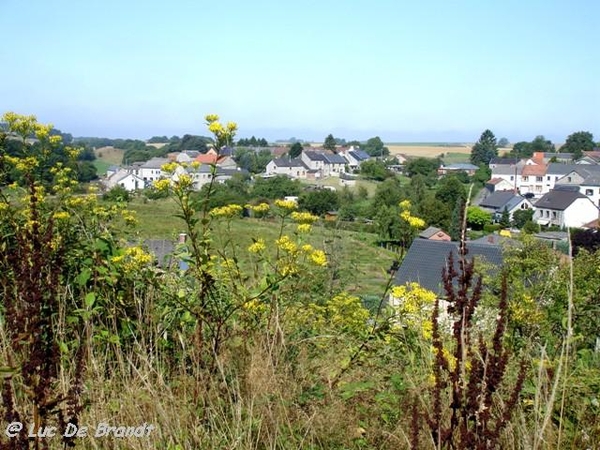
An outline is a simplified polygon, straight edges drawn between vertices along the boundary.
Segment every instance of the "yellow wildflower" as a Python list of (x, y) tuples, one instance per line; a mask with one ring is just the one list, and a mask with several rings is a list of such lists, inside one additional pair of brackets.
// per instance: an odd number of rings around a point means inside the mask
[(59, 135), (52, 135), (54, 136), (50, 136), (49, 139), (50, 144), (54, 146), (59, 145), (62, 141), (62, 137)]
[(411, 202), (409, 200), (405, 200), (401, 202), (400, 203), (399, 205), (401, 209), (405, 210), (410, 209), (411, 205)]
[(264, 239), (260, 238), (259, 239), (254, 241), (254, 243), (249, 246), (248, 249), (251, 253), (259, 253), (265, 250), (266, 249), (266, 245)]
[(254, 206), (250, 205), (249, 206), (249, 210), (250, 208), (253, 212), (263, 214), (269, 211), (271, 206), (267, 203), (264, 203), (264, 202)]
[(64, 211), (60, 211), (55, 213), (54, 212), (53, 218), (57, 220), (68, 220), (70, 216), (70, 215), (68, 212)]
[(9, 205), (8, 204), (4, 202), (0, 202), (0, 212), (6, 211), (9, 207)]
[(81, 150), (80, 148), (66, 147), (65, 146), (65, 150), (68, 156), (72, 159), (77, 159), (79, 155)]
[(231, 204), (221, 207), (217, 207), (212, 209), (209, 214), (215, 218), (231, 218), (237, 216), (241, 213), (243, 209), (241, 205), (235, 204)]
[(275, 201), (275, 205), (285, 210), (289, 211), (296, 210), (297, 208), (297, 204), (295, 201), (291, 200), (284, 200), (278, 199), (276, 200)]
[(311, 231), (312, 227), (310, 224), (304, 223), (302, 223), (297, 226), (297, 231), (300, 233), (308, 233)]
[(283, 235), (282, 237), (276, 240), (276, 243), (279, 248), (284, 251), (288, 253), (295, 253), (297, 250), (297, 246), (287, 235)]
[(170, 162), (161, 166), (161, 170), (164, 172), (171, 174), (175, 171), (178, 165), (177, 162)]
[(157, 180), (153, 183), (155, 189), (159, 191), (168, 191), (168, 190), (171, 185), (171, 181), (168, 179), (163, 179), (165, 178)]
[(216, 114), (209, 114), (205, 116), (205, 119), (208, 124), (215, 122), (219, 120), (219, 116)]
[(296, 212), (292, 212), (291, 217), (295, 222), (302, 224), (311, 224), (317, 221), (318, 217), (308, 212), (298, 212), (294, 211)]
[(312, 245), (308, 244), (304, 244), (301, 248), (303, 252), (308, 253), (312, 252), (313, 250), (313, 249)]
[(192, 161), (190, 164), (190, 166), (194, 169), (198, 169), (200, 167), (201, 163), (198, 161)]
[(316, 265), (321, 267), (326, 266), (327, 262), (327, 259), (325, 254), (324, 251), (320, 250), (315, 250), (310, 254), (310, 258), (312, 262)]

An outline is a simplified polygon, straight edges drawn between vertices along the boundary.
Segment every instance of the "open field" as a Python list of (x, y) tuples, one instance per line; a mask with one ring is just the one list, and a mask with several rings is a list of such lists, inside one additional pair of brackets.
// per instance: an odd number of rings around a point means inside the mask
[(98, 159), (111, 165), (121, 165), (123, 158), (124, 150), (120, 149), (117, 149), (113, 147), (102, 147), (95, 150), (95, 153)]
[[(316, 225), (307, 240), (314, 246), (325, 250), (333, 264), (339, 264), (340, 276), (346, 280), (348, 291), (358, 294), (382, 295), (388, 280), (387, 270), (398, 255), (375, 245), (376, 235), (372, 234), (331, 229)], [(179, 233), (185, 231), (182, 220), (175, 217), (176, 205), (172, 200), (158, 200), (145, 203), (135, 200), (130, 205), (130, 209), (136, 211), (139, 222), (137, 236), (141, 239), (162, 238), (175, 240)], [(252, 238), (262, 237), (267, 242), (274, 242), (278, 235), (280, 222), (245, 218), (232, 221), (230, 238), (235, 245), (239, 245), (241, 249), (246, 249), (252, 242)], [(218, 247), (221, 227), (215, 226), (214, 239)], [(245, 264), (244, 257), (248, 257), (247, 252), (241, 251), (238, 255), (241, 265)], [(295, 225), (290, 224), (286, 226), (286, 233), (293, 234)], [(221, 239), (227, 239), (223, 234)]]
[(107, 170), (111, 165), (111, 164), (106, 161), (102, 159), (97, 159), (93, 161), (94, 166), (96, 167), (98, 176), (102, 176), (106, 174)]
[(471, 150), (471, 146), (466, 144), (465, 145), (451, 144), (447, 145), (441, 144), (436, 145), (434, 144), (425, 144), (409, 143), (407, 144), (386, 144), (389, 150), (391, 155), (403, 154), (407, 156), (420, 157), (427, 157), (431, 158), (439, 156), (441, 154), (453, 153), (470, 154)]

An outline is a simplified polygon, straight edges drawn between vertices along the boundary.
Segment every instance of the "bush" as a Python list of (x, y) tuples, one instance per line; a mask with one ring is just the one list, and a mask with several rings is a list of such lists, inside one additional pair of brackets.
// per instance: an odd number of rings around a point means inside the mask
[(119, 185), (115, 186), (107, 192), (103, 194), (103, 200), (109, 201), (122, 202), (129, 202), (131, 198), (129, 192), (123, 187)]
[(502, 226), (499, 224), (485, 224), (483, 227), (483, 231), (488, 233), (492, 233), (502, 229)]

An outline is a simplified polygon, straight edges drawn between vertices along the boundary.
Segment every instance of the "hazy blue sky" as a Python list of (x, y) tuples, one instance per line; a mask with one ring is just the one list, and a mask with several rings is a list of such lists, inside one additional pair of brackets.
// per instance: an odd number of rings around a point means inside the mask
[(239, 137), (322, 139), (328, 133), (348, 139), (364, 139), (378, 134), (385, 141), (475, 141), (486, 127), (513, 142), (540, 134), (560, 143), (573, 131), (587, 130), (600, 140), (600, 34), (598, 28), (600, 2), (594, 0), (410, 1), (392, 0), (225, 0), (219, 1), (55, 0), (0, 0), (0, 110), (31, 114), (77, 136), (85, 135), (146, 138), (155, 135), (205, 134), (203, 115), (213, 112), (240, 125)]

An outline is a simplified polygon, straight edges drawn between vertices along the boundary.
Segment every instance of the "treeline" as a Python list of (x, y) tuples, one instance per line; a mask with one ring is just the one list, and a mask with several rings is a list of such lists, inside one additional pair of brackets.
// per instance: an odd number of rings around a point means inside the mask
[[(44, 158), (38, 158), (40, 163), (37, 169), (39, 178), (49, 186), (54, 178), (50, 170), (61, 164), (74, 170), (78, 182), (85, 183), (97, 179), (97, 169), (93, 162), (96, 158), (93, 149), (82, 143), (75, 143), (71, 134), (62, 132), (57, 129), (51, 129), (49, 136), (61, 136), (62, 140), (60, 144), (49, 146), (44, 146), (32, 136), (34, 142), (30, 144), (25, 143), (20, 139), (11, 136), (0, 128), (0, 155), (4, 155), (19, 158), (34, 157), (42, 153), (47, 154)], [(21, 172), (13, 170), (8, 172), (0, 182), (4, 185), (15, 183), (24, 185), (25, 181)], [(74, 161), (68, 154), (77, 148), (78, 154)]]
[[(205, 153), (213, 142), (212, 138), (201, 136), (186, 134), (182, 137), (176, 136), (169, 138), (165, 136), (155, 136), (151, 138), (147, 142), (135, 139), (118, 139), (87, 137), (79, 137), (75, 139), (77, 143), (86, 145), (95, 148), (106, 147), (108, 146), (124, 150), (123, 160), (123, 164), (130, 164), (134, 162), (146, 161), (154, 157), (163, 157), (172, 152), (180, 152), (186, 150), (194, 150)], [(150, 143), (160, 143), (165, 145), (160, 146), (148, 145)]]

